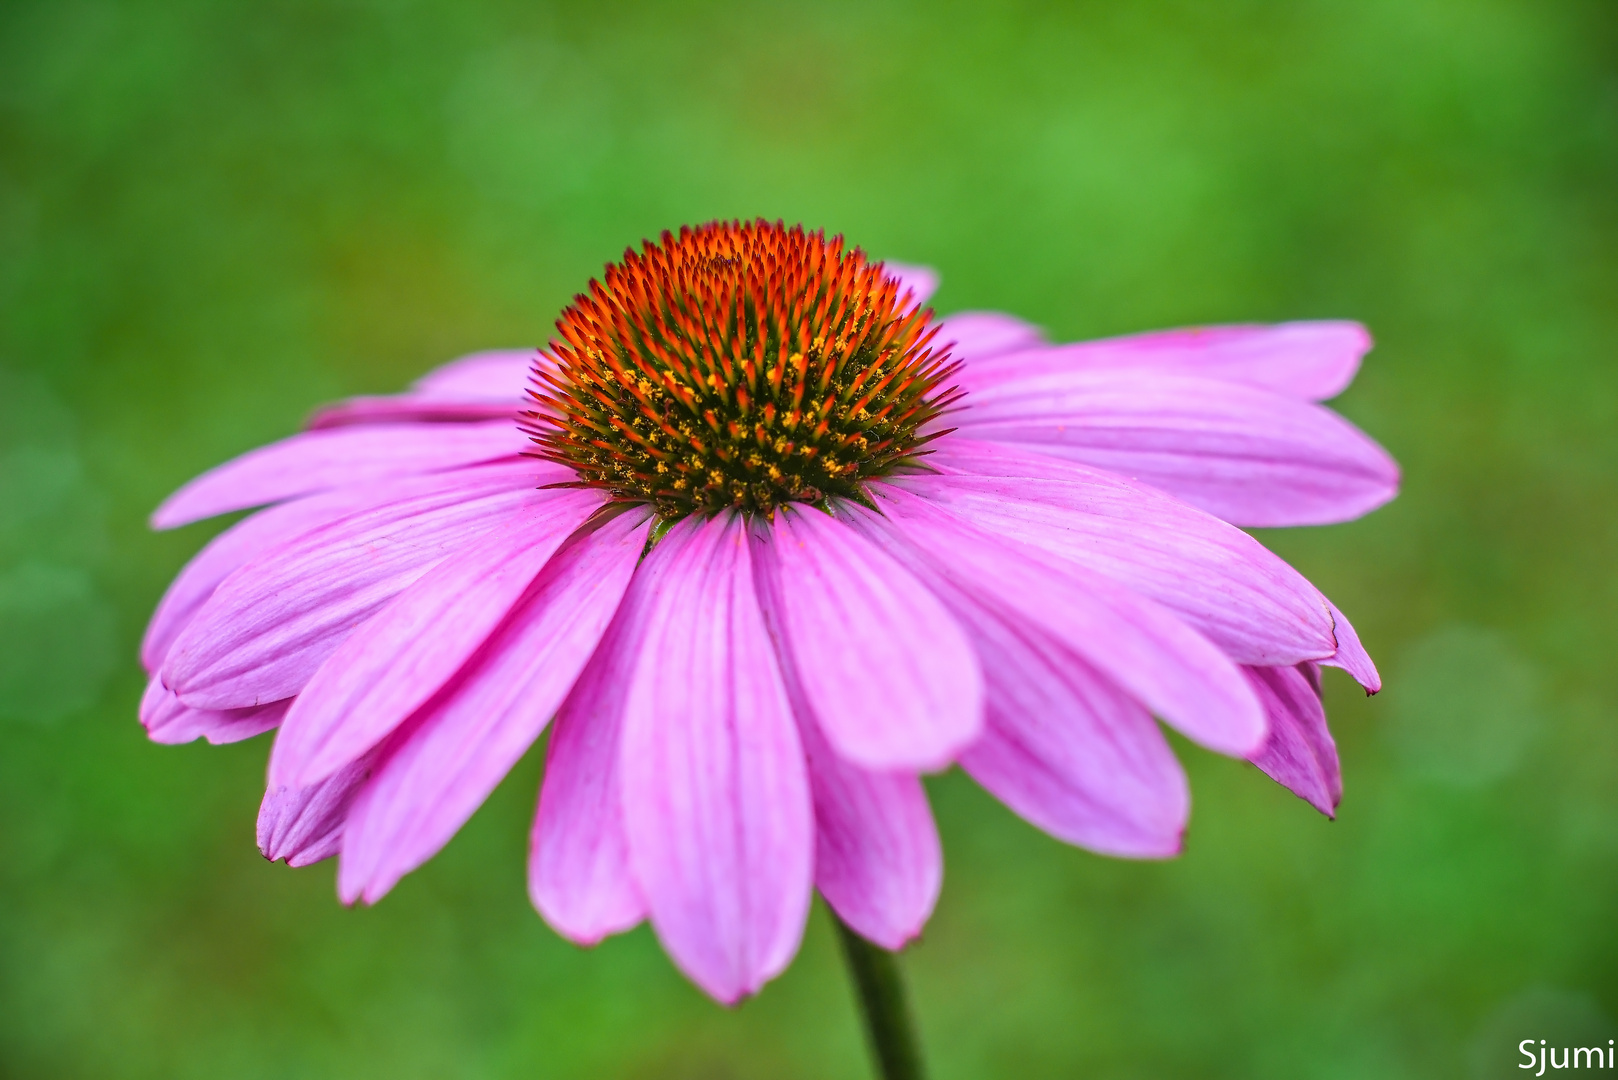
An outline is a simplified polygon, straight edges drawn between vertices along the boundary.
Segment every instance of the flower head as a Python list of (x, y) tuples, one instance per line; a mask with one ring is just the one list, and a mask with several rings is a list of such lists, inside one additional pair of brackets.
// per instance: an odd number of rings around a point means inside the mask
[(537, 410), (526, 415), (530, 431), (547, 458), (575, 470), (581, 481), (621, 499), (653, 505), (665, 521), (729, 508), (769, 514), (782, 503), (862, 497), (863, 485), (903, 464), (927, 440), (919, 432), (956, 398), (940, 384), (953, 370), (945, 352), (929, 348), (938, 330), (899, 281), (836, 238), (759, 222), (708, 225), (629, 251), (563, 313), (551, 351), (555, 366), (542, 371)]
[(559, 933), (585, 944), (648, 919), (680, 969), (724, 1002), (755, 991), (794, 955), (814, 887), (859, 934), (894, 949), (920, 931), (940, 890), (942, 854), (919, 775), (955, 763), (1038, 828), (1105, 854), (1158, 858), (1178, 852), (1189, 806), (1184, 776), (1156, 721), (1214, 750), (1246, 757), (1327, 814), (1341, 796), (1336, 756), (1319, 700), (1319, 664), (1342, 666), (1374, 693), (1377, 673), (1340, 611), (1238, 526), (1346, 521), (1393, 497), (1398, 472), (1381, 448), (1316, 401), (1342, 389), (1370, 342), (1353, 323), (1231, 327), (1054, 346), (1019, 319), (982, 312), (932, 319), (927, 272), (879, 264), (821, 235), (762, 222), (687, 229), (627, 254), (566, 311), (546, 352), (478, 354), (431, 373), (403, 396), (351, 400), (315, 414), (308, 431), (238, 458), (186, 485), (153, 515), (160, 527), (264, 505), (207, 545), (168, 589), (142, 643), (151, 682), (140, 715), (156, 741), (232, 741), (278, 726), (258, 835), (265, 856), (299, 865), (338, 854), (340, 896), (374, 902), (444, 845), (549, 724), (547, 762), (528, 855), (530, 895)]

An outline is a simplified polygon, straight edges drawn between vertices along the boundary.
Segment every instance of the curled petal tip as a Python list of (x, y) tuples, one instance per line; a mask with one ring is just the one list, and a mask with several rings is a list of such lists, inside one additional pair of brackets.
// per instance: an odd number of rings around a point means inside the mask
[(1328, 605), (1333, 619), (1333, 631), (1338, 647), (1335, 655), (1322, 661), (1324, 665), (1338, 667), (1345, 671), (1365, 689), (1367, 696), (1375, 695), (1383, 688), (1379, 672), (1351, 623), (1339, 609), (1328, 601)]

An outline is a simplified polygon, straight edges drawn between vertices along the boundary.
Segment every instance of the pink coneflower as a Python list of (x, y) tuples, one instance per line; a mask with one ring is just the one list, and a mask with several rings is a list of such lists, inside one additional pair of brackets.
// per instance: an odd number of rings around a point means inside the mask
[(838, 240), (762, 222), (689, 228), (627, 253), (565, 311), (545, 354), (485, 353), (435, 371), (402, 396), (353, 400), (317, 413), (309, 431), (235, 459), (183, 487), (154, 514), (161, 529), (248, 507), (269, 506), (218, 536), (186, 567), (157, 608), (142, 649), (152, 679), (140, 715), (156, 741), (234, 741), (279, 725), (258, 832), (264, 855), (300, 866), (336, 854), (341, 899), (374, 902), (446, 843), (550, 723), (552, 727), (528, 862), (531, 898), (567, 939), (589, 944), (648, 919), (676, 965), (717, 1000), (736, 1001), (782, 970), (798, 948), (813, 887), (859, 936), (893, 950), (920, 932), (940, 890), (942, 853), (919, 775), (956, 763), (1019, 814), (1056, 837), (1110, 855), (1152, 858), (1178, 853), (1189, 807), (1185, 777), (1154, 716), (1210, 750), (1245, 757), (1329, 815), (1340, 797), (1337, 759), (1320, 704), (1318, 664), (1341, 666), (1374, 693), (1378, 676), (1346, 620), (1316, 588), (1238, 527), (1318, 524), (1355, 518), (1394, 496), (1397, 467), (1367, 436), (1317, 403), (1347, 385), (1370, 341), (1356, 324), (1308, 323), (1182, 331), (1060, 347), (1004, 314), (932, 319), (929, 274), (883, 267)]

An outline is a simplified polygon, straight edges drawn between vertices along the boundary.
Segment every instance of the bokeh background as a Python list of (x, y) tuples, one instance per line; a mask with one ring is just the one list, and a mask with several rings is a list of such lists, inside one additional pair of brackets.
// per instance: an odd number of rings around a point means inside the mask
[(214, 462), (292, 431), (318, 401), (395, 389), (430, 366), (478, 347), (538, 345), (564, 302), (628, 244), (681, 222), (761, 214), (838, 230), (876, 255), (941, 269), (937, 308), (1012, 310), (1069, 339), (1207, 322), (1349, 316), (1369, 323), (1379, 344), (1339, 408), (1390, 448), (1407, 470), (1399, 501), (1354, 525), (1262, 535), (1340, 602), (1383, 667), (1387, 692), (1368, 701), (1335, 671), (1327, 687), (1348, 793), (1333, 824), (1248, 767), (1183, 745), (1196, 800), (1187, 854), (1164, 865), (1108, 861), (1045, 838), (953, 773), (930, 782), (947, 854), (946, 891), (925, 938), (904, 959), (936, 1077), (1474, 1078), (1517, 1075), (1519, 1039), (1608, 1041), (1618, 1008), (1618, 69), (1618, 8), (1606, 0), (1367, 0), (1355, 3), (909, 4), (892, 0), (706, 4), (430, 2), (8, 2), (0, 7), (0, 1074), (18, 1077), (865, 1077), (869, 1069), (833, 934), (821, 909), (790, 972), (736, 1011), (721, 1010), (681, 980), (645, 929), (584, 952), (553, 936), (525, 900), (522, 856), (541, 760), (532, 752), (454, 843), (373, 910), (337, 904), (330, 864), (295, 872), (259, 858), (252, 835), (269, 736), (227, 748), (151, 746), (136, 722), (138, 633), (167, 580), (219, 524), (152, 535), (143, 518), (167, 491)]

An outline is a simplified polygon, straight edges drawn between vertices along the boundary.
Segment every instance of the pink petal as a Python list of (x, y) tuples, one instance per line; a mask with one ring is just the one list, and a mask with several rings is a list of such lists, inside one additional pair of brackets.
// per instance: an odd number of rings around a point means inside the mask
[(257, 841), (261, 852), (269, 861), (285, 860), (289, 866), (301, 868), (339, 853), (350, 804), (372, 771), (375, 755), (368, 754), (329, 777), (307, 788), (269, 787), (262, 802), (257, 825)]
[(940, 280), (939, 274), (932, 267), (899, 263), (888, 260), (883, 264), (888, 275), (899, 279), (901, 283), (901, 295), (907, 288), (912, 295), (914, 303), (920, 306), (924, 306), (936, 290)]
[(890, 482), (952, 510), (984, 530), (1017, 539), (1102, 574), (1173, 610), (1241, 664), (1286, 664), (1330, 656), (1337, 648), (1327, 601), (1308, 581), (1242, 530), (1159, 492), (1098, 470), (997, 444), (945, 439), (926, 461), (945, 474), (896, 477)]
[(813, 718), (842, 757), (868, 770), (930, 770), (944, 767), (981, 731), (983, 680), (967, 638), (938, 600), (894, 559), (824, 512), (787, 507), (776, 514), (772, 525), (762, 524), (753, 542), (760, 596), (768, 623), (780, 644), (783, 663), (795, 668), (803, 699), (799, 715)]
[(230, 573), (293, 539), (356, 512), (417, 496), (481, 485), (487, 477), (512, 476), (512, 488), (534, 486), (533, 468), (495, 465), (422, 476), (398, 478), (327, 492), (283, 503), (255, 513), (218, 535), (182, 569), (159, 603), (149, 623), (141, 648), (142, 663), (150, 673), (157, 670), (180, 632)]
[(282, 722), (291, 700), (276, 701), (259, 707), (233, 710), (211, 710), (191, 708), (183, 703), (155, 677), (150, 680), (140, 706), (139, 717), (151, 740), (160, 744), (183, 744), (202, 737), (215, 746), (238, 742), (272, 729)]
[(662, 584), (669, 561), (651, 556), (639, 570), (599, 646), (558, 713), (550, 739), (537, 812), (530, 835), (529, 892), (536, 909), (559, 934), (580, 945), (594, 945), (607, 936), (636, 926), (648, 913), (630, 869), (623, 816), (620, 774), (622, 720), (630, 681), (641, 652), (648, 596)]
[[(951, 353), (954, 357), (971, 361), (975, 374), (979, 362), (1008, 353), (1044, 347), (1045, 343), (1044, 333), (1039, 327), (1012, 316), (996, 312), (969, 312), (954, 313), (943, 321), (937, 340), (943, 343), (953, 343)], [(965, 380), (973, 381), (970, 373)]]
[(1059, 640), (1184, 734), (1218, 752), (1243, 756), (1259, 747), (1266, 733), (1263, 712), (1236, 666), (1212, 643), (1162, 607), (1104, 577), (1014, 541), (987, 535), (946, 510), (891, 485), (875, 484), (884, 517), (848, 503), (838, 509), (856, 528), (881, 544), (938, 594), (957, 589), (1005, 618), (1026, 620)]
[(688, 518), (671, 529), (648, 558), (669, 562), (648, 598), (644, 647), (629, 688), (622, 735), (623, 803), (631, 866), (649, 906), (652, 925), (677, 966), (708, 993), (726, 1004), (752, 993), (786, 966), (800, 941), (810, 899), (813, 819), (803, 754), (756, 598), (746, 525), (738, 517), (722, 516), (703, 523)]
[(988, 676), (988, 714), (985, 735), (961, 757), (965, 771), (1022, 817), (1059, 839), (1112, 856), (1160, 859), (1178, 854), (1189, 811), (1189, 792), (1184, 773), (1150, 714), (1111, 680), (1038, 627), (994, 611), (957, 589), (949, 597), (971, 630)]
[(270, 783), (300, 788), (315, 783), (379, 743), (450, 680), (501, 623), (566, 538), (600, 506), (601, 496), (594, 491), (572, 489), (532, 494), (485, 535), (474, 538), (429, 570), (342, 642), (302, 688), (271, 753)]
[(212, 594), (221, 581), (240, 566), (285, 541), (339, 518), (352, 510), (352, 491), (288, 502), (254, 514), (214, 538), (182, 570), (168, 588), (151, 617), (141, 645), (141, 661), (148, 672), (156, 672), (179, 633)]
[(410, 392), (404, 394), (350, 398), (317, 410), (306, 426), (311, 430), (362, 424), (399, 423), (409, 422), (466, 423), (504, 418), (514, 419), (528, 398), (533, 372), (550, 361), (536, 350), (483, 352), (459, 359), (435, 370), (417, 381)]
[(1006, 349), (994, 364), (974, 365), (966, 377), (973, 386), (986, 386), (1005, 381), (1073, 371), (1157, 371), (1205, 377), (1244, 383), (1300, 400), (1326, 400), (1342, 392), (1352, 381), (1372, 339), (1359, 323), (1340, 321), (1312, 321), (1270, 325), (1240, 325), (1182, 329), (1020, 351), (1013, 355)]
[(520, 401), (481, 402), (449, 400), (416, 394), (351, 398), (316, 409), (305, 425), (308, 431), (362, 425), (436, 423), (471, 423), (504, 419), (514, 422), (522, 406)]
[(1024, 378), (972, 393), (967, 406), (949, 418), (965, 437), (1003, 442), (1107, 469), (1158, 488), (1243, 527), (1325, 524), (1355, 519), (1396, 495), (1399, 469), (1383, 450), (1343, 418), (1325, 408), (1238, 383), (1159, 372), (1100, 372), (1069, 372)]
[(463, 357), (438, 368), (417, 380), (411, 387), (413, 394), (445, 401), (493, 402), (519, 402), (525, 399), (534, 365), (543, 361), (537, 348), (480, 352)]
[(302, 433), (248, 452), (195, 478), (168, 498), (151, 516), (153, 528), (168, 529), (231, 511), (249, 508), (332, 488), (396, 476), (442, 471), (520, 454), (532, 445), (512, 419), (472, 424), (404, 424), (364, 426)]
[(936, 828), (921, 781), (912, 774), (867, 771), (845, 762), (832, 748), (813, 721), (804, 719), (801, 695), (788, 674), (789, 695), (799, 716), (799, 731), (807, 759), (815, 822), (814, 880), (817, 887), (838, 916), (859, 935), (887, 949), (897, 950), (918, 935), (936, 904), (942, 881), (942, 853)]
[(1318, 669), (1310, 663), (1293, 667), (1261, 667), (1244, 669), (1249, 680), (1263, 703), (1270, 721), (1270, 735), (1263, 747), (1249, 759), (1262, 771), (1329, 817), (1333, 817), (1343, 791), (1337, 751), (1327, 724), (1319, 692)]
[(164, 660), (161, 678), (191, 706), (220, 709), (252, 706), (296, 694), (347, 635), (450, 553), (527, 505), (555, 501), (557, 493), (511, 489), (509, 478), (488, 477), (478, 487), (468, 483), (459, 490), (419, 496), (351, 515), (306, 535), (237, 570), (224, 581), (178, 637)]
[[(804, 672), (814, 669), (783, 658), (781, 673), (807, 759), (815, 819), (815, 883), (841, 919), (862, 936), (887, 948), (897, 949), (920, 933), (936, 902), (942, 879), (942, 852), (924, 790), (917, 776), (900, 772), (867, 771), (846, 761), (827, 740), (804, 691)], [(774, 536), (756, 532), (754, 554), (760, 561), (761, 600), (764, 580), (779, 576), (763, 606), (766, 622), (779, 645), (782, 641), (782, 591), (794, 572), (786, 563), (775, 567), (773, 574), (762, 571), (765, 560), (793, 542), (790, 526)], [(783, 510), (777, 518), (788, 516), (823, 517), (818, 511)], [(858, 676), (864, 685), (881, 685), (880, 671)], [(929, 596), (938, 617), (954, 627), (954, 620)], [(888, 573), (914, 581), (889, 559)], [(845, 534), (831, 542), (840, 547), (852, 533), (839, 525)], [(975, 673), (977, 657), (968, 650), (965, 658)], [(974, 687), (981, 700), (981, 684)]]
[[(580, 530), (556, 553), (506, 620), (451, 682), (411, 719), (350, 811), (339, 875), (339, 892), (346, 903), (358, 898), (375, 904), (403, 875), (431, 858), (459, 829), (534, 742), (570, 691), (612, 618), (643, 549), (650, 515), (638, 509), (623, 513), (593, 530)], [(319, 675), (298, 701), (306, 700), (321, 680)], [(445, 624), (457, 618), (455, 610), (444, 610)]]
[(1350, 675), (1371, 695), (1378, 693), (1382, 687), (1380, 676), (1371, 658), (1361, 643), (1357, 633), (1347, 619), (1334, 605), (1329, 607), (1334, 619), (1334, 631), (1338, 646), (1336, 654), (1321, 661), (1325, 665), (1339, 667)]
[(178, 636), (227, 575), (283, 543), (354, 512), (365, 487), (353, 487), (280, 504), (245, 518), (219, 534), (191, 559), (163, 594), (141, 640), (141, 663), (150, 673), (158, 669)]

